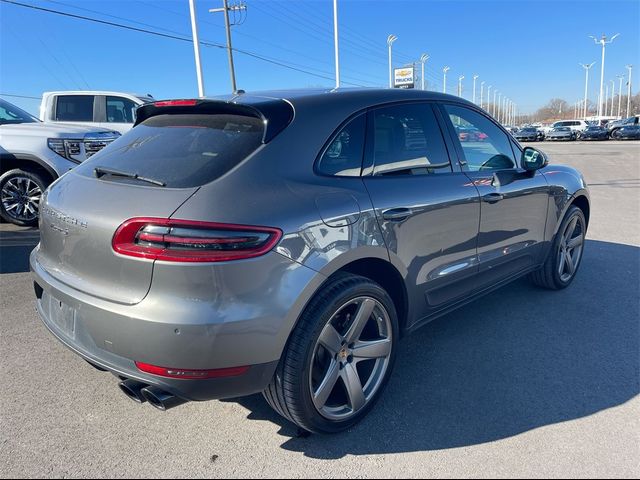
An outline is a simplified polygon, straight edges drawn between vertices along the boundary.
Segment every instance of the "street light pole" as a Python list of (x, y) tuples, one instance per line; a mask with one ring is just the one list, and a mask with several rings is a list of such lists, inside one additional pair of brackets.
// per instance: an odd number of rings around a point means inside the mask
[(387, 39), (388, 51), (389, 76), (389, 88), (393, 88), (393, 84), (392, 61), (392, 45), (398, 38), (396, 35), (390, 34)]
[(631, 90), (631, 85), (632, 71), (633, 65), (630, 64), (625, 66), (628, 70), (628, 80), (627, 87), (628, 85), (627, 104), (627, 117), (631, 117), (630, 108)]
[(196, 17), (195, 4), (195, 0), (189, 0), (190, 14), (192, 30), (192, 37), (194, 49), (194, 53), (199, 97), (202, 98), (205, 96), (201, 63), (200, 58), (199, 41)]
[(623, 75), (618, 75), (617, 77), (619, 80), (619, 87), (618, 102), (617, 117), (620, 117), (621, 113), (621, 104), (622, 88), (622, 84), (624, 77)]
[(460, 75), (458, 81), (458, 96), (461, 97), (462, 97), (462, 80), (465, 78), (464, 75)]
[(483, 99), (484, 87), (485, 81), (483, 81), (481, 82), (480, 99), (480, 108), (483, 108)]
[(583, 114), (585, 120), (587, 116), (588, 91), (588, 87), (589, 73), (590, 68), (596, 63), (594, 62), (590, 63), (592, 64), (586, 65), (581, 63), (578, 65), (580, 65), (584, 68), (585, 72), (585, 79), (584, 102), (584, 109)]
[(606, 101), (603, 105), (603, 94), (604, 80), (605, 58), (605, 48), (606, 44), (612, 43), (615, 38), (619, 36), (619, 33), (612, 37), (609, 41), (603, 33), (601, 39), (598, 39), (593, 36), (590, 36), (596, 44), (600, 44), (602, 47), (601, 77), (600, 86), (600, 91), (598, 103), (598, 117), (601, 117), (603, 112), (603, 106), (606, 110)]
[(476, 81), (479, 76), (479, 75), (475, 74), (477, 75), (473, 75), (473, 102), (475, 105), (476, 101)]
[(488, 114), (489, 113), (491, 98), (491, 91), (492, 85), (489, 85), (487, 89), (487, 99), (485, 111), (486, 110)]
[(607, 109), (609, 90), (608, 85), (605, 85), (605, 91), (604, 104), (603, 115), (606, 116), (607, 116)]
[(614, 108), (615, 87), (615, 80), (611, 79), (613, 80), (610, 80), (612, 86), (611, 93), (611, 101), (610, 112), (610, 116), (613, 116)]
[(496, 99), (498, 91), (495, 88), (494, 91), (493, 99), (492, 112), (492, 116), (495, 117), (496, 111)]
[(426, 61), (431, 57), (427, 54), (423, 54), (420, 58), (421, 66), (421, 84), (422, 90), (426, 89), (425, 84), (426, 86), (425, 77), (425, 65)]
[(338, 17), (337, 0), (334, 0), (333, 3), (334, 25), (334, 39), (335, 59), (336, 83), (335, 88), (340, 88), (340, 79), (339, 56), (338, 29)]
[(443, 93), (447, 94), (446, 93), (446, 81), (447, 73), (450, 69), (450, 67), (449, 66), (445, 66), (443, 69), (443, 76), (444, 74), (443, 83)]

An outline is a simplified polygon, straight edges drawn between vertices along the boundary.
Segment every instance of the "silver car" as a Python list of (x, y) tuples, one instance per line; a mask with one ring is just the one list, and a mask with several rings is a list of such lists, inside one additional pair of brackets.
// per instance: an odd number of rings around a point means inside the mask
[[(114, 373), (127, 396), (163, 410), (188, 402), (263, 393), (270, 405), (283, 416), (310, 432), (338, 432), (355, 424), (374, 406), (392, 372), (399, 339), (437, 317), (527, 273), (537, 285), (557, 290), (570, 285), (580, 264), (590, 211), (588, 190), (580, 173), (570, 167), (547, 165), (546, 155), (530, 146), (522, 150), (509, 133), (475, 105), (457, 97), (415, 90), (339, 90), (333, 91), (296, 91), (244, 94), (214, 99), (160, 101), (139, 108), (135, 128), (51, 185), (43, 196), (40, 220), (41, 240), (30, 259), (39, 314), (53, 335), (96, 368)], [(483, 141), (460, 141), (459, 128), (481, 131)]]

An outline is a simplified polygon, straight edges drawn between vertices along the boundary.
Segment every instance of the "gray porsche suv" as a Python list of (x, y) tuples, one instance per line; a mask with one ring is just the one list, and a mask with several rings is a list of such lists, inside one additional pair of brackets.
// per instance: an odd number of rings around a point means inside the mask
[[(523, 149), (498, 123), (474, 104), (452, 96), (415, 90), (339, 90), (331, 91), (293, 91), (244, 94), (212, 99), (160, 101), (140, 107), (132, 130), (52, 184), (43, 196), (40, 219), (41, 241), (30, 257), (38, 309), (46, 327), (64, 344), (97, 368), (114, 373), (122, 390), (134, 400), (165, 410), (185, 402), (234, 397), (261, 392), (276, 411), (309, 432), (343, 431), (361, 419), (375, 404), (391, 374), (399, 339), (433, 319), (527, 273), (537, 285), (558, 290), (570, 285), (580, 264), (589, 216), (589, 195), (582, 175), (572, 168), (548, 164), (544, 153), (529, 147)], [(483, 134), (472, 137), (457, 133), (471, 128)]]

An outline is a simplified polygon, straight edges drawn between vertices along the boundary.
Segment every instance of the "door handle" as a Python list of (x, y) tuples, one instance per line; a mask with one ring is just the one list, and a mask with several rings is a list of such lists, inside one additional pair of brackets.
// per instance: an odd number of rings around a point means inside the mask
[(484, 195), (482, 198), (483, 201), (489, 203), (495, 203), (503, 199), (504, 195), (500, 193), (489, 193), (491, 194)]
[(403, 208), (399, 208), (389, 209), (382, 212), (382, 216), (384, 220), (393, 221), (399, 221), (404, 220), (411, 216), (413, 212), (410, 208), (401, 207)]

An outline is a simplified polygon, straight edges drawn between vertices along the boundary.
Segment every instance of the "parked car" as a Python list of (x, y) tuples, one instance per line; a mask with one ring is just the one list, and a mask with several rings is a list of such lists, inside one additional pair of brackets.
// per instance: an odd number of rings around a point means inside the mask
[(590, 125), (584, 120), (566, 120), (560, 121), (554, 123), (552, 128), (554, 129), (560, 127), (569, 127), (572, 131), (576, 132), (583, 131)]
[(615, 132), (621, 128), (627, 126), (632, 126), (640, 124), (640, 115), (636, 115), (625, 119), (609, 122), (606, 126), (610, 136), (613, 137)]
[(37, 224), (40, 198), (47, 186), (56, 179), (101, 149), (119, 136), (118, 132), (110, 131), (105, 129), (43, 123), (28, 113), (4, 100), (0, 99), (0, 216), (3, 220), (22, 226), (31, 226)]
[(627, 125), (629, 126), (624, 126), (613, 131), (611, 138), (619, 140), (630, 139), (640, 139), (640, 125)]
[(609, 134), (606, 128), (598, 126), (590, 126), (578, 135), (579, 140), (606, 140), (609, 138)]
[(532, 142), (537, 141), (539, 137), (538, 130), (532, 127), (526, 127), (521, 129), (517, 132), (513, 134), (515, 138), (519, 141), (528, 141)]
[[(380, 396), (392, 371), (400, 338), (437, 317), (523, 275), (531, 274), (534, 283), (553, 290), (570, 286), (580, 265), (589, 217), (589, 194), (582, 175), (573, 168), (557, 165), (548, 168), (545, 154), (530, 147), (522, 149), (506, 130), (475, 104), (457, 97), (419, 90), (361, 90), (268, 92), (195, 100), (159, 101), (139, 108), (135, 128), (52, 185), (43, 198), (40, 243), (30, 256), (38, 310), (46, 326), (65, 345), (99, 369), (111, 371), (121, 379), (120, 388), (133, 399), (165, 410), (189, 401), (242, 396), (261, 391), (275, 410), (307, 431), (328, 433), (345, 430), (364, 417)], [(486, 134), (485, 146), (460, 141), (454, 125), (465, 125)]]
[(576, 140), (577, 136), (577, 132), (570, 129), (570, 127), (554, 127), (551, 131), (546, 134), (545, 140), (551, 141), (560, 140), (564, 140), (571, 141)]
[(39, 116), (42, 121), (53, 123), (74, 124), (79, 124), (106, 128), (124, 133), (131, 129), (135, 120), (135, 110), (140, 106), (154, 100), (151, 95), (139, 95), (119, 92), (105, 91), (57, 91), (43, 93)]

